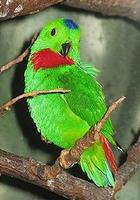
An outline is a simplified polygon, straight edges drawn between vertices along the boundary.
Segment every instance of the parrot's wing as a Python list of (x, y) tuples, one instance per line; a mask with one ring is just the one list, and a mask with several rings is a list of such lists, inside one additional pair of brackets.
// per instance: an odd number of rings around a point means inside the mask
[[(71, 91), (71, 92), (67, 94), (64, 94), (63, 97), (72, 111), (79, 117), (84, 120), (91, 126), (95, 125), (97, 122), (101, 120), (107, 109), (105, 103), (104, 95), (103, 95), (101, 86), (99, 84), (91, 75), (87, 74), (82, 70), (74, 66), (73, 70), (72, 70), (68, 72), (68, 71), (61, 76), (60, 75), (59, 79), (61, 83), (61, 87), (72, 90)], [(112, 144), (116, 144), (113, 138), (113, 128), (111, 120), (107, 120), (102, 129), (102, 133)]]
[(92, 65), (88, 63), (78, 63), (77, 66), (86, 73), (94, 77), (98, 76), (97, 75), (100, 71), (97, 69)]

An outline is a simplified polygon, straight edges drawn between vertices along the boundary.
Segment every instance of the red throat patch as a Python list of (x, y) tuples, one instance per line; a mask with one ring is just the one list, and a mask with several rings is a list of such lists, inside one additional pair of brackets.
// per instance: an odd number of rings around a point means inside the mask
[(57, 53), (48, 48), (37, 52), (32, 55), (31, 60), (33, 64), (34, 69), (37, 70), (41, 68), (45, 69), (48, 68), (53, 68), (58, 67), (62, 65), (70, 65), (74, 64), (74, 61), (70, 58), (66, 56), (67, 57), (63, 57), (60, 53)]

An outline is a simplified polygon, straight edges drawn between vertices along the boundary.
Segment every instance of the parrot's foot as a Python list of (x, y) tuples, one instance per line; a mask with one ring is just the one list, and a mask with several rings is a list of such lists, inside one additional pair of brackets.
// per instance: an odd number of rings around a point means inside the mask
[(60, 166), (65, 169), (67, 169), (71, 167), (76, 163), (75, 159), (71, 154), (70, 150), (68, 149), (61, 151), (60, 157), (59, 158)]

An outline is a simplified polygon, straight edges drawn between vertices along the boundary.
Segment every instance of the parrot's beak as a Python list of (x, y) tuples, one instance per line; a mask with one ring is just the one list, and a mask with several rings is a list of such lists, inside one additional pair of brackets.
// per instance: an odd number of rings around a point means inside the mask
[(62, 50), (61, 48), (60, 54), (65, 57), (67, 56), (71, 47), (71, 44), (69, 43), (66, 43), (62, 44)]

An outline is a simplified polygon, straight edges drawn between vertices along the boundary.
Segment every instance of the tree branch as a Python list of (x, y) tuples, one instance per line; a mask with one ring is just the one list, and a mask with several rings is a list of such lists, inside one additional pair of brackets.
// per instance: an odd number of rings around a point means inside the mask
[[(114, 196), (116, 192), (120, 190), (122, 186), (126, 184), (131, 177), (140, 167), (140, 137), (138, 141), (128, 152), (128, 157), (125, 163), (120, 167), (118, 176), (117, 178), (115, 190), (108, 188), (99, 188), (92, 184), (88, 182), (72, 176), (68, 174), (62, 170), (60, 171), (58, 170), (59, 173), (54, 177), (50, 176), (52, 175), (51, 171), (51, 167), (40, 162), (34, 160), (21, 157), (15, 155), (4, 151), (0, 150), (0, 170), (1, 174), (4, 174), (10, 176), (15, 177), (39, 186), (43, 188), (54, 192), (69, 199), (82, 200), (110, 200)], [(46, 175), (44, 178), (44, 174)]]
[[(39, 186), (43, 188), (54, 192), (69, 199), (78, 199), (82, 200), (88, 199), (86, 200), (93, 199), (100, 199), (100, 200), (104, 198), (104, 195), (109, 199), (108, 197), (112, 196), (111, 188), (106, 190), (97, 187), (92, 184), (78, 178), (72, 176), (62, 171), (55, 177), (54, 178), (50, 177), (49, 172), (51, 171), (51, 167), (40, 162), (34, 160), (21, 157), (15, 155), (4, 151), (0, 150), (0, 170), (1, 174), (3, 174), (21, 179), (22, 180), (26, 181)], [(44, 177), (44, 172), (46, 175), (46, 177)], [(45, 172), (48, 171), (48, 173)]]
[(127, 18), (135, 20), (140, 21), (140, 1), (138, 0), (99, 0), (70, 0), (35, 0), (37, 1), (32, 0), (28, 1), (29, 0), (1, 0), (0, 15), (0, 21), (4, 20), (18, 16), (32, 14), (36, 13), (52, 5), (62, 2), (63, 5), (66, 5), (72, 7), (79, 8), (90, 11), (98, 12), (104, 15), (109, 16), (116, 16), (127, 17)]
[(127, 182), (135, 173), (140, 167), (140, 135), (137, 142), (137, 143), (132, 146), (128, 152), (128, 156), (126, 162), (120, 167), (118, 175), (116, 178), (116, 185), (115, 192), (119, 191), (120, 189), (121, 191), (122, 186), (126, 184)]
[(0, 19), (1, 21), (4, 20), (11, 18), (13, 18), (17, 16), (27, 15), (29, 14), (33, 14), (38, 12), (50, 6), (58, 3), (64, 1), (62, 0), (29, 0), (1, 0), (0, 3)]

